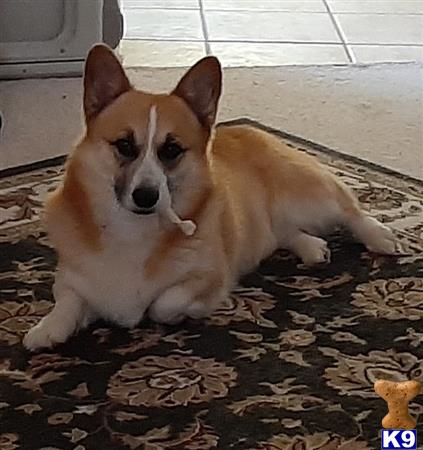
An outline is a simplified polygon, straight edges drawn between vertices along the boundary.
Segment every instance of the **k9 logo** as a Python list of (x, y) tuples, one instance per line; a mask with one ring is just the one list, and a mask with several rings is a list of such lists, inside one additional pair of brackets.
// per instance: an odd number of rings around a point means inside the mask
[(381, 450), (390, 449), (400, 449), (417, 450), (417, 434), (416, 430), (402, 430), (386, 429), (381, 430), (382, 442)]

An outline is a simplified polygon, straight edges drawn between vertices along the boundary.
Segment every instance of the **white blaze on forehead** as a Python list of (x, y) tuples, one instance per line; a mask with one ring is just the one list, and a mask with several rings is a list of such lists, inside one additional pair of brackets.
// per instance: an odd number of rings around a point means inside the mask
[(146, 134), (145, 141), (145, 153), (143, 157), (139, 159), (137, 167), (133, 175), (128, 193), (129, 198), (135, 189), (142, 185), (153, 187), (158, 187), (167, 182), (166, 181), (166, 177), (159, 163), (155, 154), (154, 142), (157, 130), (157, 120), (158, 118), (156, 105), (152, 105), (149, 112)]
[(149, 118), (147, 136), (147, 154), (151, 153), (153, 149), (153, 143), (157, 128), (157, 109), (156, 105), (153, 105), (150, 110), (149, 114)]

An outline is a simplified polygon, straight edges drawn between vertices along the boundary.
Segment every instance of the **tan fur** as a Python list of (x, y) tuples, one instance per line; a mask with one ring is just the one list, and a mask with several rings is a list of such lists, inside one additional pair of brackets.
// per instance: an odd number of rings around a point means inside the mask
[(78, 171), (80, 163), (77, 159), (72, 159), (68, 164), (65, 181), (62, 189), (58, 191), (54, 199), (50, 201), (47, 207), (47, 212), (55, 209), (56, 202), (62, 202), (68, 209), (74, 223), (79, 233), (81, 241), (88, 249), (96, 252), (101, 249), (100, 238), (100, 229), (93, 216), (90, 200), (87, 193), (78, 177)]
[(94, 141), (98, 139), (112, 141), (120, 137), (129, 129), (137, 129), (140, 124), (147, 124), (148, 115), (152, 104), (156, 105), (160, 116), (163, 122), (172, 123), (172, 129), (176, 135), (180, 136), (190, 149), (198, 153), (203, 157), (203, 150), (208, 138), (208, 132), (201, 127), (194, 115), (189, 109), (182, 99), (174, 95), (158, 95), (150, 94), (139, 91), (131, 90), (120, 97), (102, 114), (93, 121), (88, 128), (86, 138)]
[[(251, 270), (264, 258), (280, 247), (292, 250), (307, 264), (328, 262), (329, 254), (326, 243), (316, 236), (333, 224), (347, 225), (371, 250), (392, 254), (395, 247), (391, 232), (361, 211), (356, 200), (348, 188), (314, 158), (287, 146), (278, 138), (249, 126), (222, 126), (212, 131), (220, 89), (220, 69), (216, 58), (205, 58), (186, 74), (174, 92), (168, 95), (154, 95), (132, 89), (113, 54), (102, 46), (96, 46), (89, 55), (85, 86), (86, 134), (75, 150), (67, 166), (64, 182), (46, 205), (47, 228), (51, 239), (59, 254), (59, 268), (55, 286), (56, 307), (25, 337), (25, 344), (30, 350), (63, 342), (73, 331), (100, 316), (128, 327), (135, 326), (147, 311), (156, 322), (175, 323), (186, 317), (203, 317), (211, 313), (223, 302), (241, 274)], [(151, 183), (152, 177), (170, 196), (173, 209), (179, 218), (193, 221), (196, 226), (195, 235), (188, 237), (158, 214), (143, 216), (134, 213), (129, 199), (132, 192), (125, 192), (125, 202), (116, 193), (116, 185), (124, 182), (124, 188), (146, 180)], [(170, 135), (185, 147), (185, 151), (176, 166), (165, 166), (158, 153)], [(138, 149), (136, 157), (130, 161), (118, 155), (114, 142), (132, 134)], [(141, 173), (148, 156), (151, 168)], [(109, 80), (107, 66), (115, 80)]]

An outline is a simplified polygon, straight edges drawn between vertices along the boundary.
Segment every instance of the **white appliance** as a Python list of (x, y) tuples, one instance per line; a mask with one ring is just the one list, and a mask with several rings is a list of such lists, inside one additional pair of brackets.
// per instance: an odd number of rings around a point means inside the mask
[(123, 22), (118, 0), (0, 0), (0, 79), (63, 76), (75, 76), (81, 74), (84, 60), (88, 50), (94, 43), (104, 41), (113, 47), (117, 45), (123, 33)]
[(53, 152), (64, 153), (69, 149), (82, 129), (81, 102), (81, 78), (85, 58), (89, 49), (94, 43), (105, 42), (113, 48), (117, 47), (123, 34), (123, 17), (120, 10), (119, 0), (0, 0), (0, 170), (11, 166), (43, 159)]

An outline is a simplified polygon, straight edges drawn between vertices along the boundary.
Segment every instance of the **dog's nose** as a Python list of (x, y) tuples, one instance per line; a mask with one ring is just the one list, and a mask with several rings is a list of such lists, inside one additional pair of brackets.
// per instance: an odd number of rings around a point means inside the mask
[(134, 202), (136, 206), (140, 208), (149, 209), (155, 206), (159, 198), (159, 192), (157, 189), (150, 187), (139, 187), (133, 191), (132, 196)]

